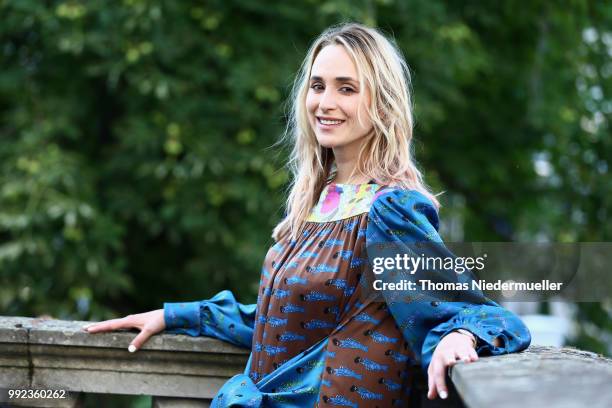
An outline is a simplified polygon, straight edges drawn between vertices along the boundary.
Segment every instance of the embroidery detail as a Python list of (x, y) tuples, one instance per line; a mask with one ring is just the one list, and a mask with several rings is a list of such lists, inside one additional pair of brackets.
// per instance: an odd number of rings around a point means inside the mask
[[(388, 189), (376, 184), (362, 184), (358, 185), (340, 184), (333, 184), (326, 185), (321, 194), (318, 202), (307, 219), (308, 222), (315, 222), (320, 223), (341, 220), (365, 213), (369, 212), (370, 208), (377, 197), (384, 193)], [(349, 224), (347, 228), (354, 228), (354, 225)]]

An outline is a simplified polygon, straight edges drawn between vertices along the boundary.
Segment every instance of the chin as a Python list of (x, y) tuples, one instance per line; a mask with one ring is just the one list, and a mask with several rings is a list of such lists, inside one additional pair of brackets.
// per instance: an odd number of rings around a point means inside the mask
[(321, 136), (317, 135), (317, 141), (320, 146), (327, 148), (335, 148), (339, 147), (343, 145), (343, 143), (336, 138), (328, 136), (329, 135)]

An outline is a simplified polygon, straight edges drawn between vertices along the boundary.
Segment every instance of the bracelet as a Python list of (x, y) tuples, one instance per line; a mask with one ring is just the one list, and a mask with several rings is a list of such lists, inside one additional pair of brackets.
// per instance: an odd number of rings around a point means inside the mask
[(477, 343), (477, 341), (475, 337), (470, 331), (461, 328), (455, 330), (456, 332), (467, 336), (471, 339), (473, 348), (476, 349)]

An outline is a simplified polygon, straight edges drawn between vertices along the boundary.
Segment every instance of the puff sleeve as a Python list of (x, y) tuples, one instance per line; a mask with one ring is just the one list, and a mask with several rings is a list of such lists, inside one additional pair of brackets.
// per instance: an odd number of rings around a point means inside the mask
[[(479, 355), (496, 355), (521, 351), (529, 346), (531, 339), (529, 331), (519, 317), (502, 307), (479, 292), (470, 296), (469, 301), (447, 301), (441, 302), (420, 300), (399, 302), (387, 301), (389, 309), (404, 337), (413, 350), (416, 360), (426, 372), (435, 349), (442, 338), (450, 332), (461, 328), (469, 331), (475, 335), (478, 341), (476, 350)], [(438, 215), (436, 209), (424, 195), (414, 190), (393, 190), (384, 193), (376, 199), (370, 210), (366, 235), (366, 242), (369, 257), (373, 245), (384, 243), (392, 243), (396, 248), (410, 252), (410, 245), (421, 242), (439, 243), (442, 250), (452, 255), (445, 247), (438, 233)], [(389, 295), (384, 295), (386, 301)]]
[(256, 307), (256, 304), (244, 305), (237, 302), (231, 291), (224, 290), (208, 300), (178, 303), (164, 303), (164, 318), (166, 326), (166, 333), (185, 334), (192, 336), (210, 336), (246, 348), (251, 348)]

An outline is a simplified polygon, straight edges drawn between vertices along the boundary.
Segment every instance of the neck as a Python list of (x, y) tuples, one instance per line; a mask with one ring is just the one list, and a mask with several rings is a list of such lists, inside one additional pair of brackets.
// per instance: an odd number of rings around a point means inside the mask
[(370, 179), (365, 175), (359, 173), (357, 169), (359, 150), (362, 144), (358, 144), (355, 146), (344, 146), (333, 149), (337, 172), (333, 182), (339, 184), (358, 184), (367, 183)]

